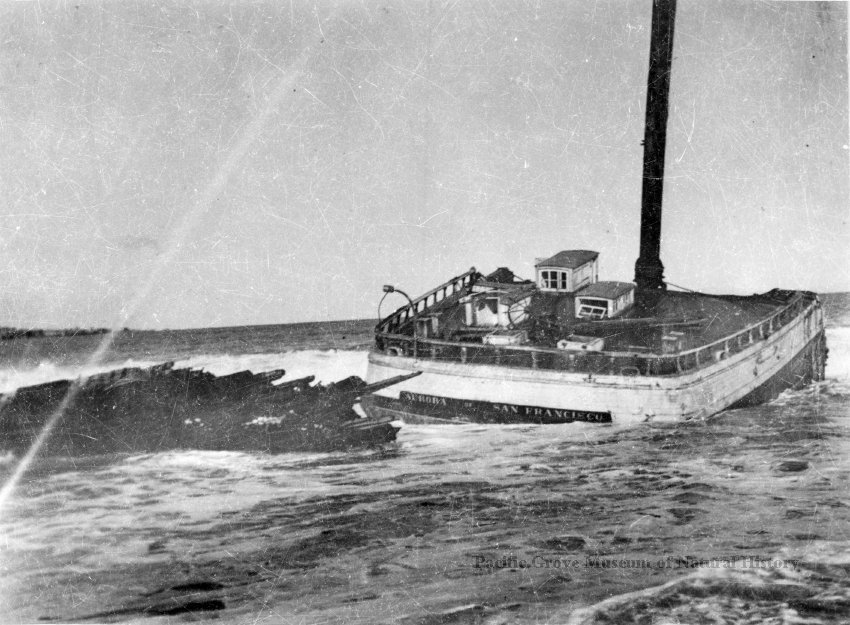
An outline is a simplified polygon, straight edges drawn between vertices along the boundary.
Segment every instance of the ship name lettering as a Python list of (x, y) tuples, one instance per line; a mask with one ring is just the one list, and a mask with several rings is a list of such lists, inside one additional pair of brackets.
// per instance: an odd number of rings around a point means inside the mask
[(528, 416), (544, 417), (551, 418), (555, 417), (565, 422), (580, 421), (594, 421), (598, 419), (595, 414), (567, 409), (548, 408), (544, 408), (528, 406), (524, 406), (524, 414)]
[(447, 405), (446, 398), (434, 396), (415, 393), (409, 393), (408, 395), (410, 399), (416, 402), (433, 404), (436, 405)]
[(595, 422), (603, 422), (605, 415), (601, 413), (559, 408), (550, 408), (504, 403), (492, 403), (468, 400), (462, 400), (406, 391), (401, 391), (400, 399), (434, 406), (451, 407), (459, 407), (471, 410), (486, 406), (495, 412), (504, 415), (521, 415), (546, 419), (550, 421), (569, 423), (576, 421)]

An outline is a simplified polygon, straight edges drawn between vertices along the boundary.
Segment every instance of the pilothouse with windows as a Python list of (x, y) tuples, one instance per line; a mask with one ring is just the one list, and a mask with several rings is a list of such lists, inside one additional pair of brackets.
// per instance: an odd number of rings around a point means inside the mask
[(538, 259), (536, 265), (538, 289), (545, 292), (574, 292), (585, 286), (598, 281), (598, 252), (586, 250), (564, 250), (547, 259)]

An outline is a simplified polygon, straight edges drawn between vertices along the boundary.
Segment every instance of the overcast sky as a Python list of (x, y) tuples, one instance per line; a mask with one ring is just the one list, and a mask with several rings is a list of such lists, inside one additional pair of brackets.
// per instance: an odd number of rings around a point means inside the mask
[[(506, 265), (531, 278), (535, 258), (574, 248), (600, 251), (600, 279), (631, 280), (638, 249), (643, 124), (651, 0), (392, 2), (81, 2), (5, 2), (0, 9), (0, 326), (126, 326), (154, 329), (374, 317), (382, 283), (393, 283), (415, 295), (474, 265), (485, 272)], [(782, 287), (850, 291), (847, 38), (846, 3), (679, 0), (675, 37), (662, 248), (667, 280), (695, 290), (748, 293)]]

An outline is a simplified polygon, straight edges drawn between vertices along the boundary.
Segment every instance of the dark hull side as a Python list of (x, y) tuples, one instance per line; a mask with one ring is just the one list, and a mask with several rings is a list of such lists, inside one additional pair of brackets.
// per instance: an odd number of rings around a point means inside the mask
[(0, 396), (0, 453), (24, 454), (51, 420), (55, 424), (40, 449), (41, 456), (76, 456), (115, 453), (144, 453), (180, 449), (228, 451), (256, 451), (274, 453), (305, 451), (314, 452), (343, 450), (383, 444), (394, 440), (398, 429), (387, 419), (360, 419), (352, 409), (353, 399), (349, 393), (334, 394), (327, 389), (308, 386), (311, 377), (288, 385), (272, 386), (267, 377), (241, 374), (224, 379), (197, 372), (173, 371), (160, 374), (142, 370), (130, 370), (122, 375), (85, 382), (81, 385), (65, 380), (19, 390), (14, 396)]
[(763, 404), (776, 398), (785, 390), (802, 388), (810, 383), (823, 380), (825, 376), (825, 366), (828, 353), (826, 342), (825, 332), (823, 330), (813, 339), (777, 373), (764, 383), (744, 397), (731, 405), (726, 409), (732, 409)]
[[(377, 395), (370, 395), (363, 398), (362, 403), (368, 414), (373, 416), (398, 419), (408, 423), (546, 424), (581, 422), (604, 424), (612, 422), (611, 413), (582, 411), (579, 406), (574, 410), (555, 409), (542, 406), (520, 406), (509, 404), (462, 400), (434, 395), (401, 392), (398, 399)], [(783, 390), (800, 388), (814, 381), (823, 380), (827, 351), (824, 331), (820, 332), (778, 372), (757, 388), (725, 409), (756, 405), (775, 399)]]

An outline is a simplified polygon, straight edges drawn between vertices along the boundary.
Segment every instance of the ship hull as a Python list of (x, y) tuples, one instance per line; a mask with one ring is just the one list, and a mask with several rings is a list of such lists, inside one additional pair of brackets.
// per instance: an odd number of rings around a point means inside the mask
[(423, 375), (364, 398), (363, 407), (371, 417), (391, 417), (407, 422), (538, 423), (570, 423), (577, 422), (626, 424), (650, 421), (677, 421), (710, 416), (726, 409), (768, 401), (786, 389), (799, 387), (822, 378), (826, 349), (821, 310), (817, 307), (812, 314), (800, 315), (767, 338), (756, 342), (736, 354), (700, 369), (677, 375), (650, 376), (596, 375), (584, 373), (538, 370), (422, 359), (370, 352), (367, 378), (369, 383), (416, 370)]

